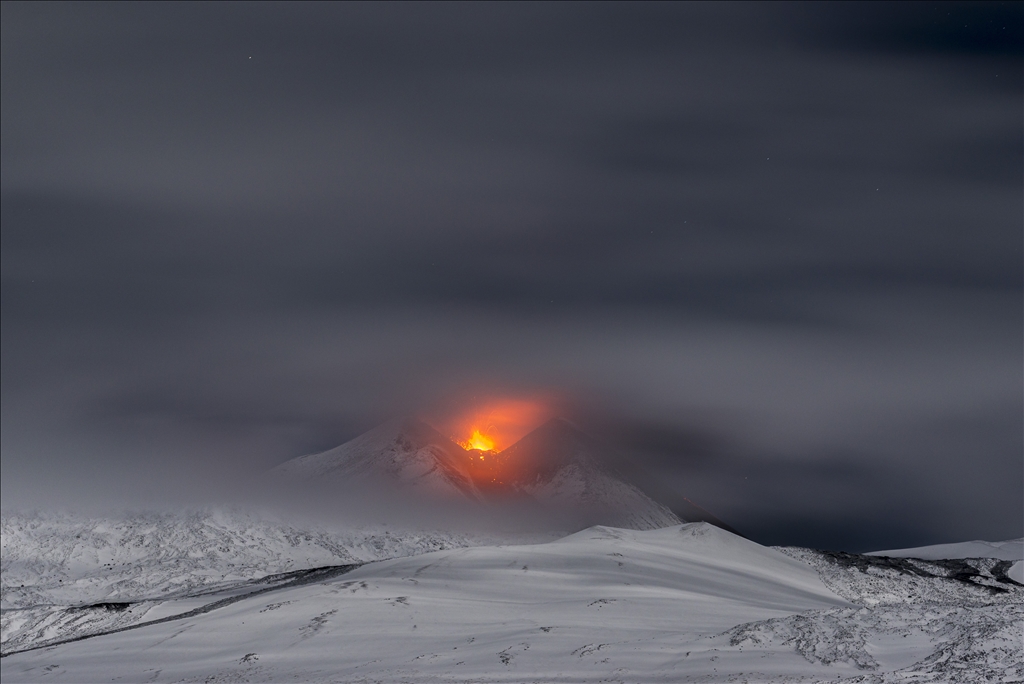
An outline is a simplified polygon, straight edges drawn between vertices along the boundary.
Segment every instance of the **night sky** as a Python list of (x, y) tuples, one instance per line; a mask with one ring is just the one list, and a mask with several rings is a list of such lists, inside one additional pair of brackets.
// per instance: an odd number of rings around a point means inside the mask
[(620, 450), (619, 468), (669, 506), (689, 498), (757, 541), (853, 550), (1024, 535), (1022, 142), (1024, 7), (1021, 3), (789, 4), (2, 4), (2, 500), (5, 508), (179, 505), (217, 501), (224, 488), (295, 456), (332, 447), (395, 415), (462, 407), (494, 397), (540, 397)]

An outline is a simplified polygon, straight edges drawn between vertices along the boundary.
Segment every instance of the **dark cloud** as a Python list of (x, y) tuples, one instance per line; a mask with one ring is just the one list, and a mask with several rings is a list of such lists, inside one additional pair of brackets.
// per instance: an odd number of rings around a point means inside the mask
[(867, 7), (855, 2), (841, 2), (814, 17), (817, 21), (807, 22), (817, 30), (804, 32), (804, 37), (816, 48), (933, 55), (1018, 57), (1024, 54), (1024, 10), (1017, 4), (1010, 2), (933, 2), (916, 6), (895, 2), (880, 3), (874, 7)]
[[(394, 413), (415, 411), (469, 391), (555, 392), (628, 456), (620, 465), (669, 502), (688, 497), (757, 539), (850, 548), (1021, 534), (1022, 318), (1022, 11), (1019, 3), (461, 5), (185, 4), (5, 4), (1, 12), (3, 488), (5, 505), (96, 498), (179, 496), (201, 479), (209, 496), (225, 478), (341, 442)], [(961, 485), (975, 504), (952, 504)]]

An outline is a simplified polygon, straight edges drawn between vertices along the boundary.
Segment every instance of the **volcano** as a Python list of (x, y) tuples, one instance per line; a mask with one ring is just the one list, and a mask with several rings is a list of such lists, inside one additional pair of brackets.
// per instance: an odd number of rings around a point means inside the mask
[(470, 475), (467, 451), (423, 421), (411, 417), (387, 422), (333, 449), (292, 459), (274, 468), (271, 473), (291, 479), (324, 481), (350, 484), (371, 481), (418, 491), (426, 496), (482, 499), (481, 494)]
[(390, 421), (328, 451), (296, 458), (275, 468), (272, 473), (292, 479), (351, 486), (370, 481), (400, 492), (428, 499), (463, 500), (485, 505), (514, 503), (532, 505), (558, 514), (573, 514), (582, 524), (603, 524), (634, 529), (655, 529), (681, 523), (680, 518), (604, 465), (601, 455), (605, 450), (594, 439), (563, 419), (551, 419), (502, 451), (466, 449), (421, 420), (408, 418)]

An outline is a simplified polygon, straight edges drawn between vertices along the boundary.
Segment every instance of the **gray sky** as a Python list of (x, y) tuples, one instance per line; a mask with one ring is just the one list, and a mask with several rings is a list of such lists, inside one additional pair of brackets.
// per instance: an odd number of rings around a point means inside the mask
[(389, 417), (486, 396), (558, 395), (574, 418), (622, 446), (622, 469), (669, 505), (687, 496), (758, 541), (855, 550), (1024, 535), (1022, 359), (1022, 105), (1024, 14), (1021, 3), (789, 4), (24, 4), (2, 4), (2, 495), (5, 508), (215, 500), (224, 483), (350, 438)]

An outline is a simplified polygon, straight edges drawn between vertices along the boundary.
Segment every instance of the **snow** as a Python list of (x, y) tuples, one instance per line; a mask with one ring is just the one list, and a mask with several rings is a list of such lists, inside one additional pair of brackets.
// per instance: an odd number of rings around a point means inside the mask
[(932, 560), (970, 558), (995, 558), (1003, 560), (1024, 560), (1024, 538), (1002, 542), (972, 541), (893, 550), (888, 550), (871, 552), (865, 555)]
[[(256, 681), (363, 682), (812, 681), (931, 682), (1020, 681), (1024, 676), (1019, 637), (1024, 623), (1024, 588), (1004, 579), (1009, 561), (926, 562), (818, 552), (805, 549), (769, 549), (702, 522), (642, 531), (597, 526), (550, 543), (453, 548), (333, 570), (304, 584), (284, 577), (256, 586), (227, 588), (206, 597), (221, 607), (179, 619), (4, 656), (0, 668), (4, 683), (58, 678), (67, 681)], [(200, 603), (192, 595), (145, 608), (165, 616)]]
[[(533, 518), (543, 519), (546, 527), (572, 531), (595, 522), (634, 529), (654, 529), (683, 522), (671, 510), (603, 466), (594, 441), (564, 420), (554, 419), (542, 425), (499, 454), (490, 453), (488, 462), (478, 462), (466, 450), (422, 421), (410, 418), (389, 421), (331, 450), (294, 459), (272, 469), (272, 475), (308, 491), (310, 482), (329, 487), (331, 493), (374, 488), (383, 495), (398, 493), (407, 505), (415, 501), (478, 504), (475, 515), (493, 514), (498, 507), (515, 501), (529, 506)], [(501, 466), (493, 472), (487, 468), (500, 462)]]
[(396, 419), (383, 424), (339, 446), (324, 452), (299, 457), (276, 467), (271, 473), (302, 480), (322, 479), (339, 484), (362, 480), (369, 482), (395, 480), (407, 487), (420, 490), (425, 494), (442, 497), (451, 496), (479, 499), (480, 495), (461, 462), (465, 457), (464, 450), (422, 421), (411, 419)]
[(0, 520), (0, 609), (24, 608), (36, 605), (70, 605), (163, 598), (223, 587), (267, 575), (329, 565), (356, 563), (486, 542), (490, 539), (451, 532), (395, 530), (377, 527), (331, 530), (309, 525), (296, 525), (242, 511), (203, 510), (180, 514), (147, 513), (119, 518), (80, 518), (69, 515), (4, 512)]

